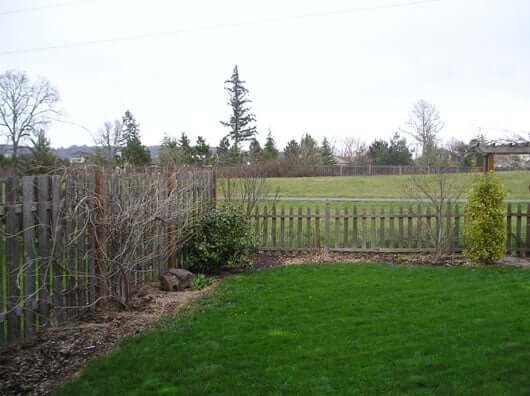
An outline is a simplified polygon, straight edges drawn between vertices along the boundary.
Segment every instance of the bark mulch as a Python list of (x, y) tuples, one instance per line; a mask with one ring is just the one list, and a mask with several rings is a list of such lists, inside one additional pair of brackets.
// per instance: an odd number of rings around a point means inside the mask
[(199, 291), (167, 292), (159, 290), (158, 284), (145, 285), (133, 297), (128, 310), (119, 310), (111, 306), (101, 309), (91, 317), (86, 317), (62, 327), (49, 328), (41, 333), (25, 344), (13, 346), (0, 351), (0, 395), (46, 395), (69, 379), (77, 376), (88, 361), (111, 351), (123, 338), (139, 334), (156, 323), (165, 315), (174, 314), (188, 305), (192, 300), (209, 292), (218, 283)]
[(464, 257), (460, 255), (449, 255), (437, 258), (431, 255), (419, 254), (403, 254), (381, 253), (343, 253), (318, 251), (310, 253), (286, 253), (282, 254), (267, 252), (262, 252), (255, 258), (255, 268), (257, 269), (285, 265), (312, 264), (353, 263), (380, 262), (404, 265), (408, 264), (415, 265), (448, 266), (459, 266), (468, 265)]

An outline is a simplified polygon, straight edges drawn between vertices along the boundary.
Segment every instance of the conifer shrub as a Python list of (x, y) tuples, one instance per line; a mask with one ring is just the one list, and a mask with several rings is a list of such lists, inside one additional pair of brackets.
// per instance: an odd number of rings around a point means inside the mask
[(505, 227), (505, 207), (503, 202), (507, 192), (497, 178), (491, 171), (476, 179), (471, 188), (468, 194), (465, 209), (464, 243), (465, 245), (464, 254), (471, 262), (482, 264), (493, 264), (504, 255), (505, 251), (506, 234)]

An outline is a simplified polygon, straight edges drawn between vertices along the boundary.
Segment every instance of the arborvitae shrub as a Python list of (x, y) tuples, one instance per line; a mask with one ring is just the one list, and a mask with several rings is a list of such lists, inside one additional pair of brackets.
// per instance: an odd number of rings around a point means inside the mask
[(506, 196), (506, 190), (491, 171), (476, 179), (468, 194), (465, 209), (464, 243), (465, 243), (464, 255), (472, 262), (483, 264), (493, 264), (504, 255), (505, 251), (506, 232), (505, 231), (505, 220), (506, 216), (505, 212), (504, 199)]

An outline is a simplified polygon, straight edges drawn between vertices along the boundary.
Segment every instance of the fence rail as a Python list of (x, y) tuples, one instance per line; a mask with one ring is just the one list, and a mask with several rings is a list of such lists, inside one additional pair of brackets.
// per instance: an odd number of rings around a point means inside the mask
[(321, 166), (289, 164), (285, 161), (270, 161), (258, 165), (240, 166), (235, 166), (217, 167), (216, 172), (219, 177), (240, 177), (246, 175), (250, 171), (253, 175), (263, 177), (316, 177), (339, 176), (366, 176), (389, 175), (420, 175), (425, 174), (448, 173), (477, 172), (481, 171), (481, 167), (461, 167), (457, 166), (441, 167), (433, 167), (413, 165), (404, 165), (400, 166), (388, 165), (339, 165)]
[[(448, 207), (440, 213), (428, 206), (421, 205), (392, 208), (359, 208), (354, 206), (350, 209), (331, 209), (329, 204), (324, 208), (281, 208), (264, 206), (256, 208), (255, 212), (251, 217), (252, 228), (260, 249), (282, 251), (321, 249), (328, 249), (332, 251), (355, 252), (427, 252), (435, 249), (437, 237), (443, 240), (449, 250), (457, 252), (463, 249), (463, 226), (465, 220), (460, 206)], [(530, 255), (530, 204), (507, 204), (506, 223), (507, 238), (506, 245), (506, 253), (514, 255)]]
[[(165, 174), (146, 174), (122, 175), (96, 172), (62, 176), (26, 176), (21, 178), (11, 177), (0, 179), (0, 346), (19, 340), (30, 339), (34, 333), (51, 324), (60, 325), (95, 307), (97, 300), (111, 296), (126, 299), (133, 288), (144, 282), (156, 280), (161, 272), (177, 264), (180, 254), (180, 246), (189, 234), (194, 220), (211, 205), (215, 198), (215, 179), (211, 170)], [(143, 258), (129, 266), (123, 262), (135, 256)], [(130, 228), (142, 223), (139, 236)]]

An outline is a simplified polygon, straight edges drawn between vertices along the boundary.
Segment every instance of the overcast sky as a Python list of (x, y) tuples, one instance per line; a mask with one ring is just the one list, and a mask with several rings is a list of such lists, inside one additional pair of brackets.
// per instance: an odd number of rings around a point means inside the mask
[[(249, 90), (262, 142), (269, 128), (282, 148), (288, 140), (309, 132), (319, 139), (325, 136), (339, 143), (345, 137), (360, 138), (368, 142), (375, 138), (387, 138), (405, 122), (414, 103), (422, 98), (436, 105), (446, 126), (442, 137), (469, 140), (480, 127), (492, 138), (505, 136), (508, 131), (530, 131), (530, 0), (445, 0), (420, 2), (411, 0), (280, 0), (205, 0), (183, 1), (157, 0), (0, 0), (0, 70), (17, 69), (49, 79), (61, 93), (62, 118), (96, 132), (106, 120), (118, 119), (129, 108), (140, 122), (144, 144), (158, 144), (165, 134), (176, 135), (185, 130), (194, 140), (199, 134), (215, 145), (226, 132), (218, 121), (229, 117), (223, 83), (236, 63)], [(81, 127), (55, 122), (49, 130), (53, 145), (92, 144), (91, 135)], [(73, 44), (67, 48), (27, 51), (22, 50), (65, 45)], [(133, 36), (144, 38), (120, 41), (113, 39)], [(105, 43), (79, 44), (108, 39)]]

